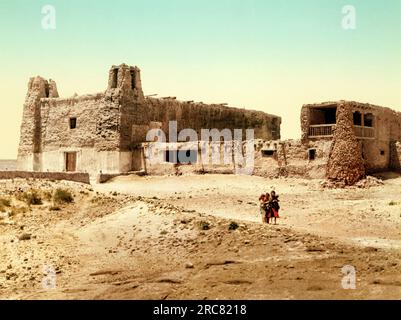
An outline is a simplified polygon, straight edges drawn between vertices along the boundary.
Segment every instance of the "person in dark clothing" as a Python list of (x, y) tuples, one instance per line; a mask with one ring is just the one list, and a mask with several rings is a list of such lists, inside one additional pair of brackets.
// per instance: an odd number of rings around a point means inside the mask
[(265, 198), (265, 211), (266, 223), (268, 224), (270, 223), (270, 219), (272, 216), (271, 199), (270, 194), (268, 193), (266, 193)]
[(279, 197), (280, 196), (276, 195), (275, 191), (272, 191), (271, 194), (270, 204), (271, 208), (271, 220), (273, 221), (274, 218), (274, 224), (277, 224), (277, 218), (281, 218), (279, 216), (280, 205), (279, 204)]

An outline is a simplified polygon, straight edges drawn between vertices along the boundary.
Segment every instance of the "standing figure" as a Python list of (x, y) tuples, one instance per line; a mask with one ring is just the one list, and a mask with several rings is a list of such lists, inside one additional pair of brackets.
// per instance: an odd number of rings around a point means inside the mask
[(266, 223), (266, 213), (265, 209), (266, 205), (265, 200), (265, 196), (263, 193), (259, 198), (260, 212), (262, 219), (262, 223)]
[(266, 193), (265, 198), (265, 215), (266, 223), (269, 224), (270, 222), (270, 218), (272, 217), (271, 198), (269, 193)]
[(279, 216), (280, 205), (279, 207), (279, 197), (280, 196), (276, 195), (275, 191), (272, 191), (271, 194), (271, 215), (272, 221), (274, 217), (274, 223), (276, 226), (277, 222), (277, 218), (281, 218)]

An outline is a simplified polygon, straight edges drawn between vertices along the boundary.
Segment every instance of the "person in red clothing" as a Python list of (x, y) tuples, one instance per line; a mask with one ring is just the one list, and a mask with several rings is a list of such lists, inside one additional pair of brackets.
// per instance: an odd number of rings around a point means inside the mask
[(269, 224), (272, 216), (271, 203), (271, 197), (269, 193), (266, 193), (265, 196), (265, 208), (264, 206), (265, 211), (266, 223)]

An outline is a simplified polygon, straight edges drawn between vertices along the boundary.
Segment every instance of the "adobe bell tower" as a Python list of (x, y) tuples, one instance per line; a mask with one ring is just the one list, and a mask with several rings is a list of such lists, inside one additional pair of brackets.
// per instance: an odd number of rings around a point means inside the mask
[(122, 64), (118, 66), (112, 66), (109, 72), (108, 91), (112, 90), (115, 91), (120, 91), (123, 95), (127, 94), (133, 96), (135, 100), (143, 100), (144, 96), (142, 88), (140, 70), (137, 66), (129, 66), (125, 64)]

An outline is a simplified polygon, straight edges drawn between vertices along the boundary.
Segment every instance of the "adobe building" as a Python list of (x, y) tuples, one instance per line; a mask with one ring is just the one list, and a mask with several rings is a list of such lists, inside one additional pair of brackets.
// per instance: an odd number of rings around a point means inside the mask
[[(225, 129), (254, 129), (252, 174), (271, 178), (287, 176), (338, 181), (346, 185), (352, 185), (366, 175), (382, 171), (401, 171), (401, 114), (390, 109), (365, 103), (342, 101), (303, 105), (301, 112), (301, 123), (302, 135), (300, 140), (280, 140), (281, 118), (261, 112), (228, 107), (224, 104), (208, 104), (178, 101), (175, 97), (157, 98), (143, 95), (139, 68), (122, 65), (110, 68), (107, 90), (103, 93), (65, 98), (60, 98), (54, 81), (36, 77), (30, 79), (24, 108), (18, 157), (18, 170), (32, 172), (89, 173), (91, 177), (102, 176), (110, 177), (116, 175), (140, 172), (152, 175), (195, 173), (236, 173), (240, 164), (225, 158), (226, 148), (239, 148), (246, 157), (248, 150), (245, 145), (250, 142), (244, 135), (242, 141), (226, 140), (217, 141), (202, 140), (200, 130), (205, 129), (218, 129), (221, 133)], [(192, 128), (200, 138), (196, 141), (186, 142), (171, 142), (169, 135), (169, 121), (177, 121), (178, 130)], [(166, 133), (167, 142), (147, 141), (146, 136), (151, 128)], [(206, 149), (220, 153), (220, 163), (213, 163), (211, 158), (205, 160), (200, 152)], [(188, 162), (179, 162), (180, 154), (187, 154)], [(154, 163), (151, 158), (158, 158), (159, 162)]]
[(206, 104), (190, 101), (182, 102), (173, 97), (159, 98), (145, 97), (142, 88), (140, 71), (137, 67), (133, 67), (124, 64), (110, 68), (107, 91), (101, 93), (60, 99), (55, 81), (48, 81), (40, 77), (31, 78), (28, 85), (28, 91), (24, 105), (18, 154), (18, 170), (23, 171), (48, 172), (85, 172), (93, 176), (102, 174), (122, 174), (135, 171), (145, 171), (150, 174), (159, 172), (166, 173), (166, 169), (175, 170), (167, 152), (164, 156), (164, 166), (152, 168), (152, 164), (148, 161), (146, 135), (149, 129), (161, 129), (167, 134), (169, 130), (169, 121), (176, 120), (178, 124), (178, 131), (190, 127), (200, 134), (200, 129), (254, 129), (255, 138), (265, 141), (280, 139), (281, 118), (261, 112), (228, 107), (224, 104)]
[(310, 178), (327, 178), (331, 180), (342, 182), (346, 185), (352, 185), (366, 175), (384, 171), (401, 171), (401, 113), (386, 108), (365, 103), (345, 101), (303, 105), (301, 112), (301, 122), (302, 136), (300, 140), (284, 141), (278, 142), (278, 147), (271, 149), (270, 155), (274, 160), (269, 163), (270, 168), (275, 168), (276, 174), (280, 173), (286, 175)]

